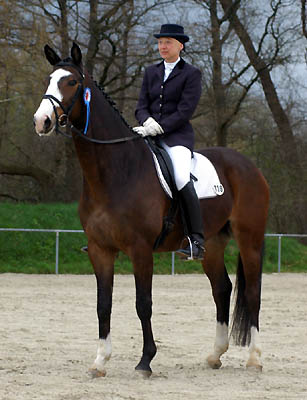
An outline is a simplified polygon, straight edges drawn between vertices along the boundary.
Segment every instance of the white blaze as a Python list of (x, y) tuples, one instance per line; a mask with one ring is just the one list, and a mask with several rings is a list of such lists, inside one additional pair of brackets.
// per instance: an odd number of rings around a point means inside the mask
[[(34, 115), (36, 130), (37, 133), (42, 133), (43, 131), (44, 123), (47, 117), (54, 123), (55, 119), (53, 107), (51, 101), (48, 99), (43, 99), (41, 102), (39, 107)], [(50, 81), (49, 85), (45, 94), (51, 95), (58, 99), (61, 102), (63, 99), (63, 97), (59, 90), (58, 86), (58, 82), (59, 82), (61, 78), (71, 75), (71, 72), (63, 69), (59, 69), (55, 71), (50, 75)], [(57, 104), (54, 105), (58, 106)]]

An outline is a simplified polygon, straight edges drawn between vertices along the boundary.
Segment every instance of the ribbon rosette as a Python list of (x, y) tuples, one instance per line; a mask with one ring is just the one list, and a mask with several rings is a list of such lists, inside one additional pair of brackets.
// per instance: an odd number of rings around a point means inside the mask
[(84, 131), (85, 136), (86, 135), (88, 127), (90, 114), (90, 108), (91, 94), (91, 90), (89, 88), (85, 88), (84, 93), (84, 102), (86, 106), (87, 110), (87, 116), (86, 123)]

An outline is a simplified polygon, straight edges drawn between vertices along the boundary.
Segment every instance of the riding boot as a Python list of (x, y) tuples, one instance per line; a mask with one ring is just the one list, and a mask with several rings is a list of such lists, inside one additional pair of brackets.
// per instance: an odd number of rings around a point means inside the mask
[(185, 220), (187, 226), (188, 232), (188, 237), (189, 243), (185, 248), (177, 250), (177, 254), (178, 253), (185, 256), (190, 260), (195, 259), (203, 259), (204, 251), (204, 237), (203, 222), (201, 212), (200, 203), (198, 198), (192, 180), (179, 191), (179, 200), (183, 209)]

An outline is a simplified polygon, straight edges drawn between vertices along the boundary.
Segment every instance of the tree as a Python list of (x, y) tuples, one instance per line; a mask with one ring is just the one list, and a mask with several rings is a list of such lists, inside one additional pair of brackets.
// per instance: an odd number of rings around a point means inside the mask
[[(217, 145), (222, 146), (226, 146), (228, 133), (230, 127), (233, 123), (249, 90), (257, 80), (257, 73), (254, 77), (250, 72), (251, 64), (247, 60), (245, 64), (240, 65), (235, 61), (235, 57), (231, 60), (229, 53), (226, 57), (224, 49), (226, 48), (228, 39), (232, 43), (234, 34), (232, 25), (228, 23), (227, 19), (219, 9), (217, 0), (195, 0), (196, 3), (200, 5), (209, 12), (210, 22), (210, 33), (211, 37), (210, 54), (212, 64), (209, 90), (212, 94), (213, 100), (211, 104), (213, 117), (215, 122), (215, 130)], [(226, 76), (225, 70), (227, 70), (229, 76)], [(237, 47), (235, 54), (240, 50)], [(227, 25), (224, 29), (223, 25)]]
[[(261, 55), (261, 48), (257, 51), (247, 30), (237, 15), (237, 9), (240, 5), (241, 1), (237, 0), (233, 3), (232, 0), (219, 0), (228, 19), (243, 45), (251, 64), (257, 72), (262, 85), (264, 94), (277, 126), (284, 145), (284, 159), (289, 162), (294, 163), (298, 166), (298, 154), (292, 130), (288, 117), (281, 104), (275, 87), (270, 75), (270, 70), (271, 64), (267, 62)], [(270, 19), (272, 20), (276, 15), (278, 8), (281, 4), (281, 0), (275, 2), (271, 0), (271, 5), (273, 13)], [(276, 37), (276, 45), (278, 45), (278, 37)], [(278, 52), (278, 47), (276, 49)]]

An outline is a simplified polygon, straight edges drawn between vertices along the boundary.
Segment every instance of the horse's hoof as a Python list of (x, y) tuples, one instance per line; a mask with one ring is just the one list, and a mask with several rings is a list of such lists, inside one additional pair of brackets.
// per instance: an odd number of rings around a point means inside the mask
[(248, 370), (253, 371), (253, 370), (257, 372), (262, 372), (263, 366), (259, 363), (251, 362), (247, 362), (246, 367)]
[(104, 369), (103, 371), (96, 369), (98, 368), (92, 367), (94, 368), (90, 368), (89, 372), (92, 378), (106, 377), (104, 376), (106, 376), (106, 372)]
[(152, 371), (151, 370), (147, 370), (135, 369), (136, 372), (145, 379), (149, 379), (151, 376), (152, 375)]
[(222, 361), (221, 363), (220, 359), (217, 359), (212, 356), (208, 356), (207, 358), (207, 362), (209, 366), (213, 369), (219, 369), (222, 365)]
[(140, 363), (135, 367), (135, 371), (141, 375), (144, 379), (148, 379), (152, 375), (152, 371), (149, 365), (140, 361)]

